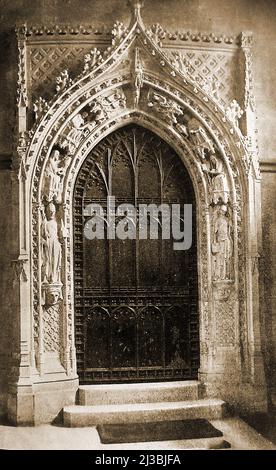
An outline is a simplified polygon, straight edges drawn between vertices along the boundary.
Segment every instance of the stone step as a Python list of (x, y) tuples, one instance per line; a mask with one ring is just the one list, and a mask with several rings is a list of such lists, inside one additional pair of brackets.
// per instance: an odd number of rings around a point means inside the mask
[(81, 405), (105, 405), (109, 404), (114, 405), (119, 404), (152, 403), (157, 402), (195, 400), (199, 399), (200, 381), (177, 381), (175, 382), (143, 383), (121, 384), (83, 385), (79, 387), (78, 396), (78, 403)]
[(70, 427), (74, 427), (95, 426), (99, 424), (147, 422), (169, 420), (167, 421), (190, 419), (219, 419), (223, 417), (225, 404), (222, 400), (216, 399), (202, 399), (200, 400), (186, 401), (131, 404), (84, 406), (80, 405), (66, 406), (63, 410), (63, 421), (65, 426)]
[(101, 449), (102, 450), (109, 451), (116, 450), (120, 451), (133, 450), (166, 450), (212, 450), (229, 449), (231, 448), (231, 444), (225, 440), (223, 436), (222, 437), (193, 439), (162, 441), (137, 442), (133, 443), (107, 444), (99, 444), (97, 450)]

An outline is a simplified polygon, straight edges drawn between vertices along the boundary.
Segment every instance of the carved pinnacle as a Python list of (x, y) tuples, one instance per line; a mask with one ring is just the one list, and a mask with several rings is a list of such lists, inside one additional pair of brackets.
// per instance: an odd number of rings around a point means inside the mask
[(132, 22), (136, 22), (137, 21), (141, 23), (142, 23), (141, 13), (141, 9), (144, 5), (144, 0), (128, 0), (127, 2), (131, 9), (132, 15)]

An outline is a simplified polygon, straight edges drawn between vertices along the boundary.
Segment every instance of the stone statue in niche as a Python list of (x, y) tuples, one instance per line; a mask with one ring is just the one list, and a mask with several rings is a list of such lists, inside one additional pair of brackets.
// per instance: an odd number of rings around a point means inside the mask
[(42, 241), (42, 282), (48, 284), (53, 285), (60, 285), (61, 281), (60, 277), (61, 265), (61, 245), (58, 234), (58, 225), (56, 215), (56, 208), (55, 203), (51, 202), (46, 205), (45, 211), (42, 215), (41, 233)]
[(232, 121), (235, 126), (239, 128), (239, 120), (243, 114), (243, 110), (241, 108), (239, 104), (236, 100), (233, 100), (228, 107), (226, 111), (226, 116), (230, 119), (228, 120)]
[(139, 49), (137, 48), (135, 49), (134, 64), (133, 78), (134, 84), (134, 106), (137, 107), (139, 103), (141, 89), (143, 86), (143, 78), (144, 74), (143, 69), (143, 65), (140, 59)]
[(229, 192), (227, 179), (224, 170), (223, 162), (216, 154), (216, 150), (215, 145), (212, 140), (208, 135), (206, 131), (196, 118), (190, 117), (185, 114), (184, 118), (187, 123), (188, 132), (188, 136), (196, 152), (200, 159), (203, 172), (206, 174), (210, 186), (211, 198), (211, 202), (214, 204), (222, 203), (227, 204), (229, 200)]
[(233, 246), (233, 242), (231, 232), (231, 222), (229, 217), (227, 213), (228, 210), (226, 205), (221, 205), (216, 207), (216, 211), (214, 216), (213, 227), (213, 239), (211, 249), (213, 257), (213, 280), (218, 281), (230, 280), (232, 276), (232, 266)]
[(214, 204), (218, 204), (220, 202), (227, 204), (230, 196), (226, 176), (224, 172), (223, 164), (222, 160), (215, 155), (211, 153), (209, 160), (210, 169), (208, 173), (210, 181), (212, 195), (211, 200)]
[(62, 155), (61, 151), (57, 148), (54, 148), (51, 153), (45, 170), (44, 184), (43, 193), (44, 199), (48, 202), (54, 201), (60, 203), (62, 199), (62, 191), (63, 187), (62, 183), (68, 166), (70, 162), (70, 158), (68, 158), (68, 155)]
[(148, 107), (153, 108), (157, 113), (161, 113), (165, 120), (168, 125), (175, 125), (178, 123), (177, 116), (183, 115), (183, 111), (179, 105), (175, 102), (151, 90), (150, 90), (148, 94)]

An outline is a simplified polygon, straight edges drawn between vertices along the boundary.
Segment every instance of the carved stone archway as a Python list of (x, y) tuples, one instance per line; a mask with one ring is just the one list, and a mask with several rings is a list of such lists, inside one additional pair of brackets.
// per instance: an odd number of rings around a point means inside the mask
[(16, 288), (20, 300), (16, 306), (17, 319), (20, 325), (20, 339), (16, 339), (16, 349), (9, 384), (9, 417), (16, 423), (51, 421), (64, 405), (74, 402), (78, 383), (74, 334), (72, 206), (74, 184), (78, 173), (86, 157), (101, 139), (120, 127), (130, 123), (136, 123), (153, 131), (174, 148), (185, 164), (193, 183), (197, 200), (200, 337), (200, 366), (199, 379), (204, 384), (206, 396), (220, 396), (238, 409), (266, 409), (266, 393), (260, 339), (258, 276), (259, 226), (256, 216), (259, 200), (258, 161), (237, 126), (237, 114), (226, 112), (211, 94), (203, 90), (188, 73), (180, 70), (164, 52), (152, 33), (146, 30), (140, 15), (141, 1), (132, 1), (132, 19), (128, 30), (118, 24), (112, 47), (102, 55), (96, 48), (86, 57), (83, 73), (72, 81), (65, 71), (58, 79), (58, 93), (49, 105), (41, 99), (36, 105), (38, 120), (27, 138), (26, 131), (26, 103), (24, 99), (24, 74), (20, 77), (23, 84), (19, 98), (19, 141), (14, 163), (13, 195), (14, 199), (14, 233), (18, 233), (17, 246), (19, 255), (14, 262), (17, 274)]

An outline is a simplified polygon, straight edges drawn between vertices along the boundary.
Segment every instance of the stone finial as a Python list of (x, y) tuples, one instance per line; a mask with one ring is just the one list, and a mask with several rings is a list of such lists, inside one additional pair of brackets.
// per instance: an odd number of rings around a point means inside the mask
[(144, 0), (128, 0), (128, 2), (127, 2), (131, 9), (132, 15), (132, 21), (142, 21), (140, 11), (144, 4)]
[(251, 48), (253, 44), (253, 33), (250, 31), (245, 31), (241, 33), (240, 38), (240, 43), (242, 48)]

